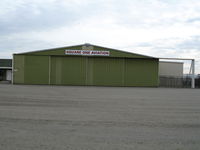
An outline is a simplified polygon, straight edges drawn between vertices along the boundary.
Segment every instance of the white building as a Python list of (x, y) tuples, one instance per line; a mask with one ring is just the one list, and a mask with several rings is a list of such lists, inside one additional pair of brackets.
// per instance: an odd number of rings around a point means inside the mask
[(174, 62), (160, 61), (159, 64), (159, 76), (169, 76), (178, 77), (182, 77), (183, 75), (183, 63), (181, 62)]
[(12, 59), (0, 59), (0, 81), (11, 81), (12, 79)]

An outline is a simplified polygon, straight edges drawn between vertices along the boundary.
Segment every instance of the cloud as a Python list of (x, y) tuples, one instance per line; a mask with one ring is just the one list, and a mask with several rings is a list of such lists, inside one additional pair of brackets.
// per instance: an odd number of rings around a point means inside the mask
[(105, 17), (112, 19), (113, 23), (133, 28), (152, 28), (152, 26), (160, 27), (164, 27), (186, 22), (191, 22), (191, 17), (200, 17), (199, 10), (200, 4), (198, 1), (194, 1), (195, 5), (187, 2), (186, 0), (180, 2), (174, 3), (173, 1), (155, 0), (146, 0), (142, 1), (132, 0), (126, 0), (122, 1), (116, 0), (94, 0), (96, 1), (88, 0), (45, 0), (41, 1), (37, 0), (31, 1), (21, 0), (17, 0), (14, 2), (11, 0), (2, 0), (0, 3), (1, 12), (0, 13), (0, 34), (7, 34), (28, 31), (37, 31), (48, 30), (53, 28), (68, 27), (68, 28), (76, 24), (87, 21), (91, 22), (93, 18), (100, 18), (99, 20)]
[[(66, 25), (70, 25), (76, 20), (78, 16), (75, 11), (68, 9), (63, 8), (61, 5), (56, 5), (48, 4), (48, 7), (46, 7), (45, 3), (40, 5), (37, 5), (33, 3), (22, 3), (22, 4), (15, 6), (9, 11), (0, 18), (0, 29), (1, 27), (0, 33), (3, 34), (7, 34), (23, 32), (28, 31), (35, 31), (48, 30), (49, 28), (53, 28)], [(10, 17), (5, 17), (8, 16)]]
[(195, 17), (197, 18), (191, 18), (187, 20), (188, 23), (199, 22), (200, 22), (200, 17)]
[[(196, 73), (200, 73), (200, 48), (199, 44), (200, 40), (200, 36), (190, 36), (192, 37), (183, 38), (177, 37), (179, 38), (160, 39), (160, 40), (153, 41), (146, 43), (139, 43), (128, 47), (126, 48), (130, 50), (131, 48), (134, 49), (130, 52), (134, 52), (156, 57), (161, 58), (184, 58), (195, 59), (196, 63)], [(191, 65), (191, 61), (182, 61), (180, 62), (184, 62), (184, 73), (189, 73), (190, 65)], [(175, 61), (177, 60), (172, 60)]]
[[(3, 8), (1, 13), (0, 14), (0, 29), (1, 27), (0, 33), (3, 34), (7, 34), (34, 31), (39, 31), (46, 30), (46, 31), (53, 28), (63, 27), (64, 26), (69, 27), (80, 22), (83, 19), (87, 19), (88, 16), (94, 15), (99, 12), (92, 6), (96, 4), (91, 2), (87, 4), (83, 3), (85, 1), (74, 1), (70, 0), (66, 1), (62, 0), (38, 1), (32, 1), (18, 0), (15, 2), (14, 2), (10, 0), (6, 1), (0, 2), (0, 8)], [(9, 7), (6, 6), (8, 5)]]
[(1, 36), (0, 41), (0, 58), (11, 58), (13, 53), (28, 52), (26, 51), (37, 50), (48, 48), (51, 48), (55, 46), (55, 45), (50, 42), (43, 41), (40, 39), (35, 39), (31, 37), (27, 37), (23, 36), (14, 35), (12, 36), (4, 36), (6, 37)]

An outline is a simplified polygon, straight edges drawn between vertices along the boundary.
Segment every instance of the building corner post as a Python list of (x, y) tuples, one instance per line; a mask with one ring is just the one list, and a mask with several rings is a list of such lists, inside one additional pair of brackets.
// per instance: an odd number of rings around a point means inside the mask
[(191, 88), (195, 88), (195, 59), (192, 59), (192, 81)]
[(51, 56), (49, 56), (49, 86), (51, 83)]
[(12, 71), (12, 76), (11, 83), (14, 84), (14, 54), (11, 56), (13, 56), (12, 63), (12, 70), (11, 73)]

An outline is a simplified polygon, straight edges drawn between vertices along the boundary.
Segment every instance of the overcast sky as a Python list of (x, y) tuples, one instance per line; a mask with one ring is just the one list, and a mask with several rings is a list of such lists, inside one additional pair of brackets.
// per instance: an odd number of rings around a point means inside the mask
[(73, 45), (78, 44), (89, 43), (106, 47), (114, 48), (133, 52), (158, 57), (196, 58), (196, 73), (200, 73), (200, 0), (0, 0), (0, 58), (11, 58), (13, 53), (21, 52)]

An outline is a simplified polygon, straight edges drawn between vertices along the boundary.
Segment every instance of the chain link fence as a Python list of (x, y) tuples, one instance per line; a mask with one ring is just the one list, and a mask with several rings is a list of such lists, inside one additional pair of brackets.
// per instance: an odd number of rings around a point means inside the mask
[[(179, 77), (167, 76), (160, 76), (159, 79), (160, 79), (160, 83), (159, 86), (162, 87), (166, 87), (181, 88), (191, 88), (191, 81), (192, 81), (191, 77), (187, 76), (183, 77)], [(195, 80), (195, 88), (200, 88), (200, 76), (198, 76)]]
[(199, 74), (195, 80), (195, 86), (196, 88), (200, 88), (200, 76)]

